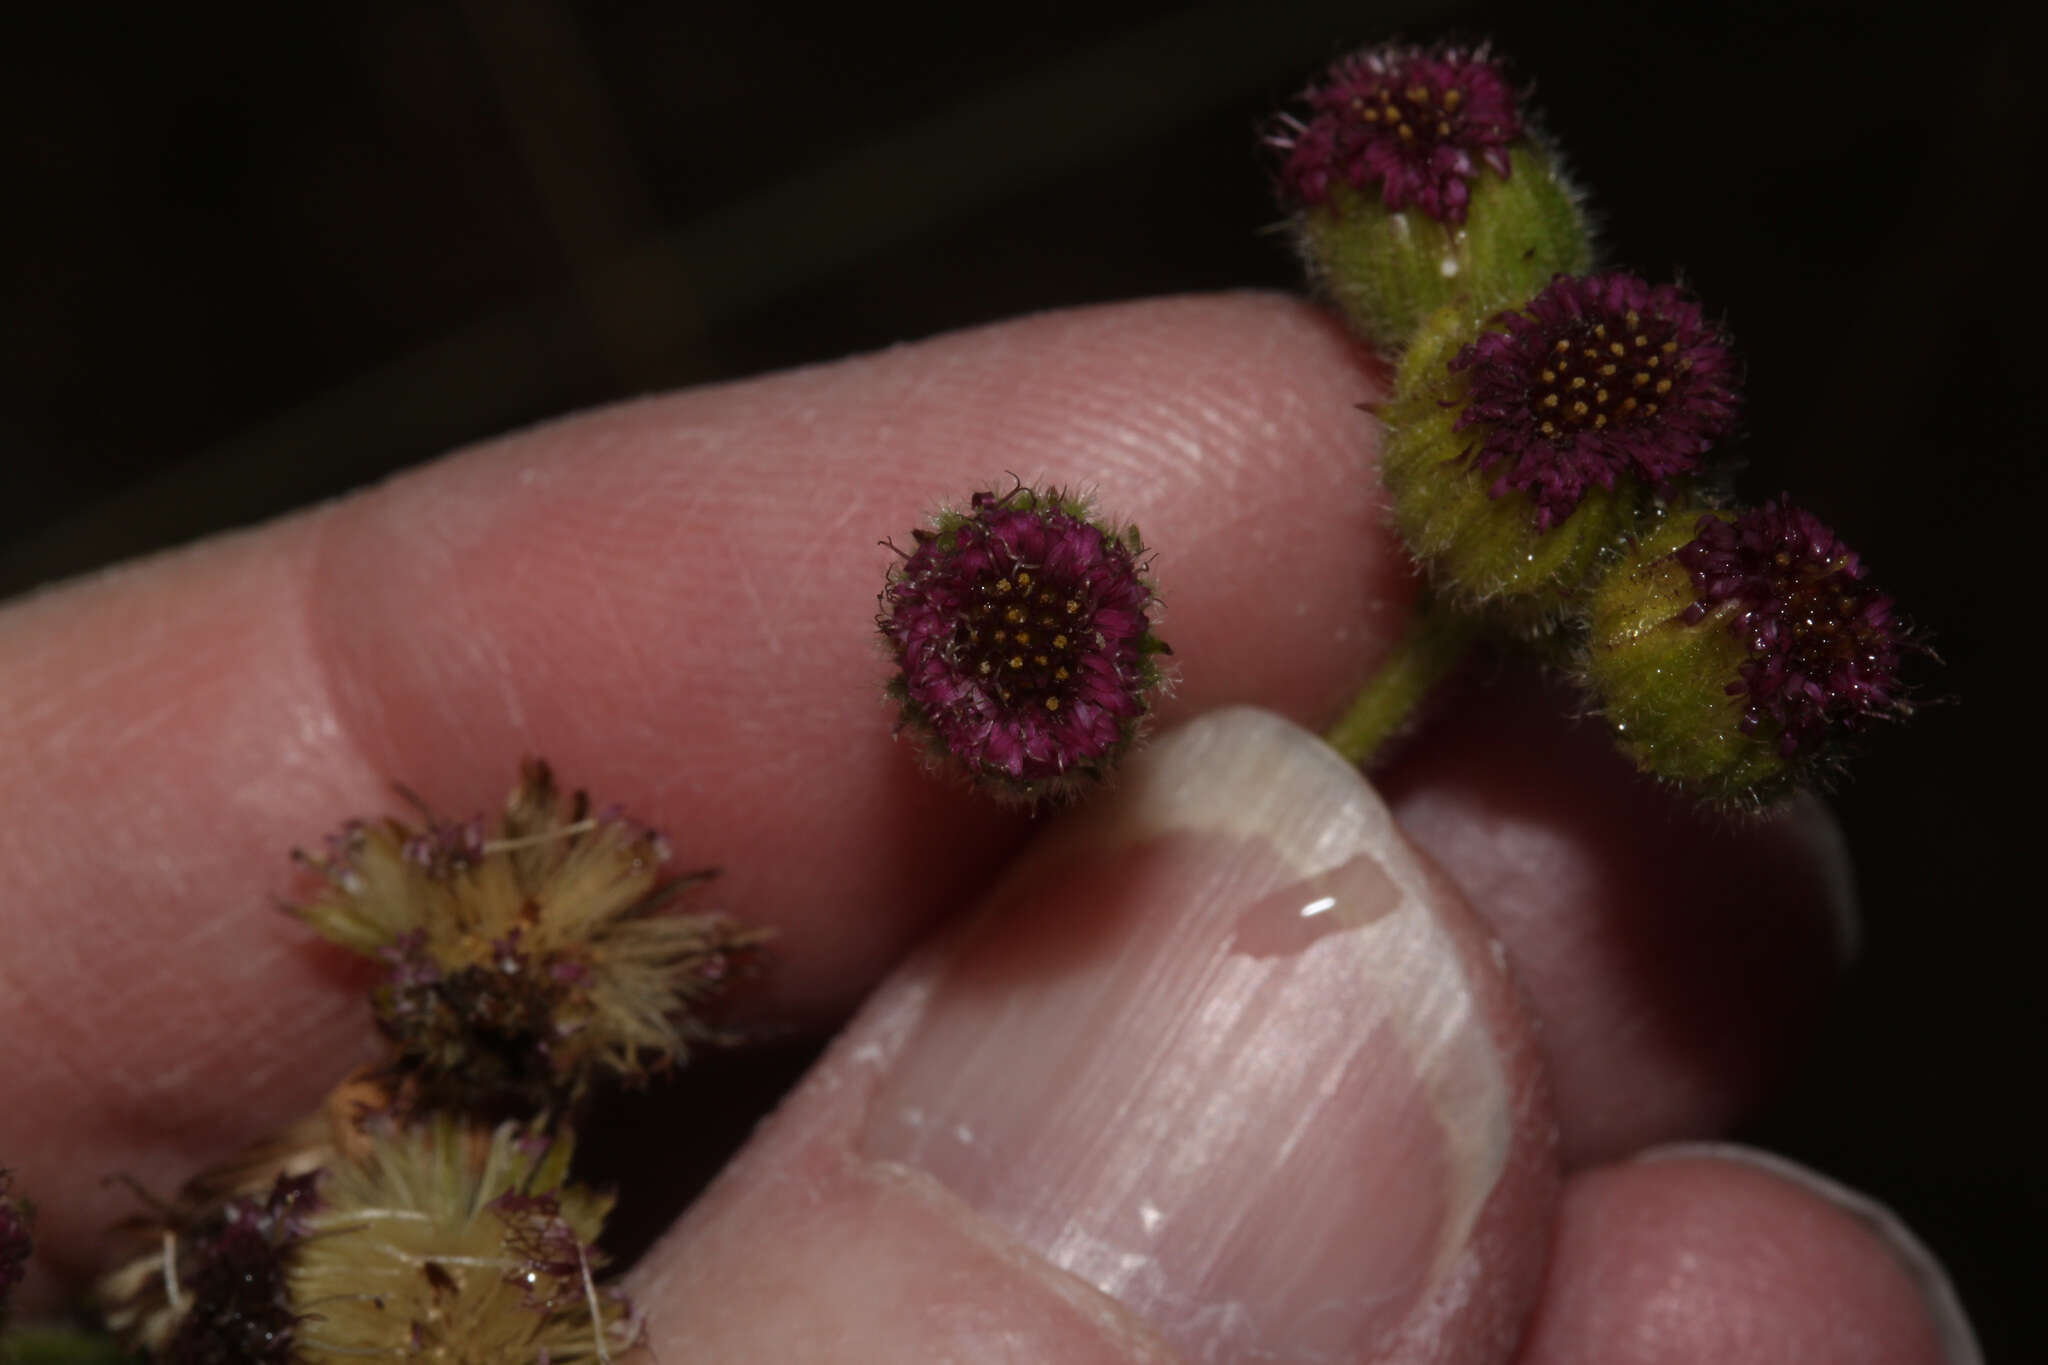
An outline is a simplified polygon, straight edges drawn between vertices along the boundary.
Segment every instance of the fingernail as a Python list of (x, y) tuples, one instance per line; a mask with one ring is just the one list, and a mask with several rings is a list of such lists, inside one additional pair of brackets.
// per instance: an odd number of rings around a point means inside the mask
[(920, 1018), (872, 1100), (861, 1142), (869, 1156), (921, 1169), (1049, 1261), (1129, 1306), (1195, 1358), (1351, 1359), (1387, 1340), (1450, 1267), (1505, 1166), (1512, 1130), (1508, 1084), (1459, 953), (1432, 908), (1432, 885), (1377, 797), (1348, 764), (1312, 736), (1265, 712), (1217, 712), (1159, 741), (1106, 799), (1088, 804), (1040, 841), (936, 970)]
[(1717, 1142), (1671, 1143), (1638, 1154), (1637, 1162), (1707, 1158), (1754, 1167), (1826, 1200), (1864, 1225), (1895, 1256), (1919, 1291), (1944, 1360), (1953, 1365), (1982, 1365), (1984, 1357), (1962, 1304), (1940, 1262), (1893, 1211), (1867, 1196), (1786, 1158), (1740, 1144)]

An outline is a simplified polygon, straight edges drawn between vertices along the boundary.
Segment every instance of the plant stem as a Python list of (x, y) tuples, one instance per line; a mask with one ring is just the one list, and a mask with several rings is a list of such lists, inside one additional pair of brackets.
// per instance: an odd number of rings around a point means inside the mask
[(1416, 709), (1456, 667), (1479, 635), (1481, 622), (1477, 614), (1455, 610), (1428, 599), (1418, 603), (1399, 642), (1356, 696), (1344, 716), (1325, 734), (1325, 741), (1356, 765), (1368, 765), (1388, 741), (1411, 720)]

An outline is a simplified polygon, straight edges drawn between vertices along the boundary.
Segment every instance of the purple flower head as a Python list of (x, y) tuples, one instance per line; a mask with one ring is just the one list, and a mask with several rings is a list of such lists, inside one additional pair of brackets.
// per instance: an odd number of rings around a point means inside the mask
[(1732, 427), (1738, 405), (1736, 363), (1726, 336), (1704, 320), (1698, 304), (1675, 285), (1652, 286), (1632, 276), (1619, 273), (1588, 277), (1559, 276), (1521, 310), (1504, 312), (1448, 363), (1452, 373), (1466, 375), (1465, 397), (1454, 430), (1475, 429), (1474, 463), (1495, 474), (1491, 496), (1518, 489), (1534, 497), (1538, 528), (1544, 530), (1570, 514), (1592, 485), (1611, 490), (1623, 475), (1659, 488), (1696, 468), (1705, 452)]
[(1679, 618), (1695, 625), (1717, 608), (1733, 603), (1728, 629), (1747, 645), (1748, 657), (1726, 691), (1748, 699), (1741, 726), (1746, 734), (1768, 725), (1775, 729), (1779, 753), (1786, 758), (1811, 749), (1832, 731), (1859, 729), (1873, 717), (1902, 717), (1911, 710), (1898, 680), (1901, 657), (1908, 644), (1889, 597), (1866, 586), (1857, 556), (1814, 516), (1785, 502), (1772, 502), (1728, 520), (1709, 514), (1698, 521), (1695, 538), (1674, 552), (1676, 561), (1690, 572), (1698, 598)]
[(1510, 174), (1509, 145), (1523, 135), (1515, 98), (1498, 66), (1482, 49), (1389, 47), (1368, 50), (1337, 61), (1325, 81), (1302, 94), (1307, 117), (1283, 116), (1267, 141), (1285, 154), (1279, 173), (1285, 193), (1306, 208), (1326, 203), (1337, 183), (1378, 195), (1388, 210), (1399, 211), (1413, 204), (1433, 219), (1456, 226), (1465, 222), (1472, 181), (1482, 163), (1503, 179)]
[(25, 1276), (27, 1263), (33, 1251), (32, 1235), (33, 1209), (13, 1194), (11, 1173), (0, 1167), (0, 1317), (4, 1317), (7, 1300), (13, 1289)]
[(1038, 797), (1073, 775), (1100, 775), (1132, 738), (1160, 675), (1154, 656), (1168, 651), (1151, 633), (1152, 590), (1141, 576), (1143, 549), (1134, 530), (1117, 535), (1086, 519), (1080, 506), (1059, 495), (1019, 486), (1008, 494), (976, 493), (968, 515), (942, 517), (936, 530), (914, 531), (916, 547), (893, 572), (881, 596), (880, 626), (900, 665), (890, 690), (903, 705), (904, 721), (975, 772), (1019, 796)]

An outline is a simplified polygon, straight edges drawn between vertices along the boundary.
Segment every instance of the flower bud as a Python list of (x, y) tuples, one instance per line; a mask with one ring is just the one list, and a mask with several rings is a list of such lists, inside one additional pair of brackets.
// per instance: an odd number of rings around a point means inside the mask
[(1697, 303), (1673, 285), (1651, 286), (1631, 275), (1559, 276), (1521, 307), (1484, 318), (1450, 307), (1432, 316), (1400, 365), (1393, 398), (1381, 411), (1388, 427), (1381, 469), (1400, 534), (1446, 596), (1467, 606), (1499, 604), (1524, 623), (1535, 625), (1573, 598), (1601, 561), (1633, 531), (1653, 498), (1698, 468), (1703, 454), (1732, 426), (1737, 406), (1734, 356), (1724, 335), (1704, 320)]
[(1502, 70), (1484, 49), (1384, 47), (1345, 57), (1300, 97), (1304, 112), (1279, 116), (1267, 140), (1281, 155), (1280, 194), (1295, 210), (1297, 235), (1310, 274), (1366, 338), (1391, 351), (1406, 346), (1429, 313), (1457, 299), (1483, 312), (1529, 296), (1555, 273), (1580, 273), (1591, 267), (1590, 233), (1573, 192), (1558, 175), (1552, 158), (1530, 135)]
[(1912, 711), (1898, 678), (1902, 654), (1910, 646), (1889, 598), (1866, 585), (1860, 560), (1817, 518), (1784, 502), (1752, 510), (1673, 513), (1639, 543), (1593, 592), (1585, 673), (1624, 748), (1643, 771), (1688, 785), (1709, 798), (1730, 802), (1768, 798), (1834, 760), (1844, 737), (1881, 718), (1902, 718)]
[(955, 762), (997, 796), (1024, 801), (1066, 798), (1105, 774), (1134, 741), (1163, 676), (1158, 657), (1171, 651), (1151, 630), (1156, 597), (1143, 575), (1146, 551), (1135, 527), (1114, 528), (1089, 520), (1086, 505), (1059, 492), (1019, 486), (1008, 493), (977, 492), (967, 513), (943, 513), (931, 529), (913, 531), (915, 549), (890, 571), (877, 622), (899, 668), (887, 691), (901, 706), (900, 728), (918, 737), (937, 758)]

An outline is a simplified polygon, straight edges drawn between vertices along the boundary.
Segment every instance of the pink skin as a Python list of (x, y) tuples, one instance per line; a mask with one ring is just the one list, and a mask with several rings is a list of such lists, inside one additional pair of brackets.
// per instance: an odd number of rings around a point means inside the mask
[[(99, 1230), (131, 1206), (99, 1177), (121, 1171), (156, 1189), (313, 1107), (331, 1079), (375, 1050), (352, 968), (271, 907), (291, 882), (283, 851), (392, 802), (386, 781), (399, 778), (450, 814), (493, 807), (525, 752), (671, 836), (682, 864), (726, 869), (704, 902), (781, 931), (782, 955), (747, 1010), (813, 1030), (839, 1023), (929, 926), (994, 886), (1034, 826), (929, 779), (890, 738), (872, 622), (887, 549), (931, 505), (1015, 473), (1085, 488), (1148, 531), (1183, 683), (1160, 717), (1165, 727), (1226, 704), (1254, 703), (1313, 727), (1329, 720), (1385, 647), (1411, 587), (1359, 459), (1373, 439), (1355, 404), (1378, 395), (1383, 374), (1324, 319), (1290, 300), (1218, 297), (1043, 316), (805, 372), (615, 407), (468, 450), (345, 502), (39, 595), (0, 613), (1, 1032), (0, 1154), (46, 1210), (34, 1305), (99, 1268)], [(1427, 902), (1472, 970), (1516, 1106), (1505, 1177), (1473, 1234), (1486, 1274), (1514, 1287), (1494, 1313), (1440, 1318), (1425, 1359), (1502, 1360), (1533, 1301), (1581, 1304), (1638, 1292), (1598, 1259), (1601, 1236), (1565, 1241), (1546, 1278), (1555, 1122), (1572, 1158), (1606, 1158), (1652, 1137), (1714, 1132), (1789, 1044), (1801, 1000), (1827, 982), (1829, 954), (1804, 948), (1740, 999), (1687, 972), (1727, 957), (1709, 888), (1660, 883), (1649, 906), (1627, 852), (1645, 841), (1761, 871), (1743, 932), (1823, 944), (1847, 912), (1831, 882), (1835, 836), (1817, 813), (1729, 832), (1611, 792), (1622, 780), (1546, 706), (1524, 716), (1530, 745), (1559, 751), (1543, 848), (1466, 836), (1499, 820), (1500, 799), (1467, 769), (1413, 754), (1395, 788), (1444, 870)], [(723, 1285), (717, 1339), (733, 1358), (759, 1346), (798, 1290), (851, 1358), (891, 1358), (889, 1287), (921, 1286), (964, 1351), (1006, 1323), (1066, 1360), (1165, 1359), (1146, 1322), (1021, 1250), (972, 1214), (847, 1162), (857, 1115), (833, 1079), (838, 1053), (661, 1251), (658, 1264), (767, 1267)], [(1871, 1265), (1873, 1238), (1848, 1220), (1790, 1222), (1804, 1266)], [(1656, 971), (1674, 990), (1641, 990), (1642, 958), (1603, 949), (1631, 916), (1670, 915)], [(1514, 950), (1552, 942), (1521, 1003), (1495, 967), (1486, 923)], [(1742, 1170), (1744, 1207), (1760, 1218), (1813, 1199), (1791, 1183)], [(655, 1314), (700, 1300), (704, 1282), (679, 1273), (638, 1286)], [(1827, 1272), (1841, 1315), (1875, 1314), (1876, 1277)], [(1720, 1049), (1642, 1046), (1643, 1032), (1733, 1038)], [(1634, 1093), (1655, 1096), (1652, 1115), (1606, 1112)], [(1606, 1207), (1623, 1219), (1640, 1190), (1617, 1186)], [(1641, 1027), (1624, 1040), (1597, 1022), (1624, 1015)], [(1767, 1296), (1742, 1311), (1795, 1312)]]

